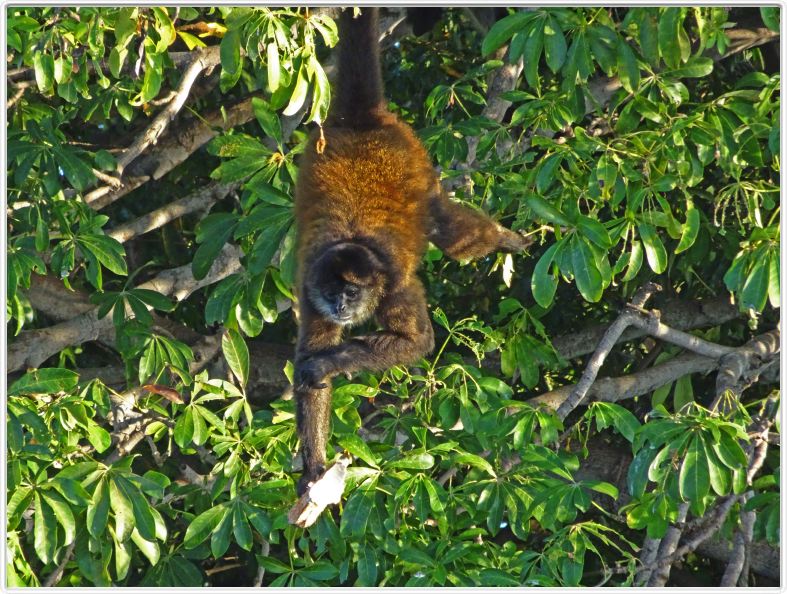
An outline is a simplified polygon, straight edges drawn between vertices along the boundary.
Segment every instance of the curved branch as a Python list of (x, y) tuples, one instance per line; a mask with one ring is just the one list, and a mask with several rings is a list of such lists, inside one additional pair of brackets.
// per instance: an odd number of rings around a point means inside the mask
[(152, 144), (156, 143), (158, 139), (186, 102), (192, 87), (198, 76), (205, 70), (214, 67), (220, 63), (219, 46), (211, 46), (192, 52), (192, 57), (184, 71), (174, 97), (170, 103), (157, 115), (141, 136), (136, 139), (119, 157), (117, 163), (117, 170), (121, 176), (126, 167)]

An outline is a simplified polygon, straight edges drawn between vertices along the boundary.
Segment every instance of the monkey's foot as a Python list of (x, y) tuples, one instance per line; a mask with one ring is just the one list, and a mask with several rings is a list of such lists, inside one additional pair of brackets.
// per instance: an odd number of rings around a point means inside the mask
[(315, 481), (310, 483), (306, 491), (288, 512), (288, 521), (300, 527), (305, 528), (315, 523), (325, 508), (329, 505), (339, 503), (345, 487), (346, 470), (351, 461), (350, 455), (344, 454), (339, 456), (335, 463)]

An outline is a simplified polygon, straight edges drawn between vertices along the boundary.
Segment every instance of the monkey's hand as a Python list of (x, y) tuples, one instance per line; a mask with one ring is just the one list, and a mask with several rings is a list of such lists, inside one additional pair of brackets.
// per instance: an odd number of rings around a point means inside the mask
[(507, 231), (502, 238), (502, 251), (510, 253), (518, 253), (524, 251), (534, 243), (534, 237), (524, 235), (522, 231), (514, 231), (506, 229), (505, 231)]
[(299, 390), (316, 389), (323, 389), (327, 388), (331, 378), (336, 372), (328, 357), (317, 355), (302, 358), (296, 365), (294, 380), (295, 387)]

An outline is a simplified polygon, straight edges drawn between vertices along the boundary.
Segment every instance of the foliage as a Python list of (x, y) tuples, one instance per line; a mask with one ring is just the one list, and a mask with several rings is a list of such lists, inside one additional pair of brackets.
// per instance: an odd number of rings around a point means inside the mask
[[(10, 376), (7, 408), (9, 585), (40, 586), (62, 566), (61, 586), (156, 586), (249, 585), (261, 574), (264, 585), (481, 586), (631, 584), (641, 539), (661, 537), (683, 501), (700, 517), (726, 494), (754, 491), (744, 509), (757, 511), (756, 535), (779, 541), (779, 466), (771, 461), (751, 487), (745, 482), (748, 415), (767, 393), (759, 386), (729, 415), (707, 410), (714, 395), (713, 379), (685, 376), (634, 402), (595, 402), (563, 422), (551, 410), (526, 402), (532, 395), (578, 381), (584, 362), (567, 360), (555, 349), (554, 340), (593, 323), (607, 323), (643, 282), (656, 279), (687, 302), (727, 293), (747, 316), (703, 332), (713, 342), (742, 345), (756, 328), (774, 327), (780, 301), (779, 74), (763, 47), (730, 55), (726, 30), (742, 21), (778, 30), (778, 11), (713, 7), (557, 8), (507, 11), (484, 33), (459, 9), (445, 10), (429, 34), (397, 38), (382, 57), (390, 107), (415, 127), (458, 199), (483, 208), (505, 224), (539, 238), (531, 253), (456, 264), (431, 247), (423, 264), (437, 338), (436, 352), (412, 367), (335, 380), (331, 444), (354, 455), (343, 505), (306, 531), (288, 525), (285, 513), (295, 500), (293, 454), (297, 448), (293, 402), (274, 389), (262, 394), (251, 385), (258, 370), (253, 342), (290, 344), (296, 332), (291, 308), (295, 273), (292, 193), (310, 122), (323, 123), (331, 105), (326, 64), (339, 37), (333, 19), (324, 11), (264, 8), (8, 8), (8, 63), (24, 75), (9, 81), (9, 97), (21, 90), (8, 112), (8, 191), (7, 316), (11, 346), (59, 317), (34, 307), (35, 282), (44, 274), (87, 293), (99, 319), (112, 319), (114, 350), (87, 344), (68, 347), (40, 367)], [(118, 151), (139, 136), (178, 81), (190, 53), (219, 45), (218, 73), (184, 108), (196, 118), (250, 96), (254, 119), (220, 133), (171, 172), (97, 213), (83, 198), (117, 170)], [(238, 184), (238, 193), (152, 233), (121, 243), (107, 232), (214, 181)], [(241, 248), (241, 268), (184, 298), (138, 286), (163, 270), (185, 265), (196, 280), (206, 279), (228, 242)], [(622, 482), (586, 478), (581, 471), (597, 440), (608, 440), (634, 457)], [(220, 351), (227, 373), (213, 367), (198, 371), (193, 340), (174, 335), (161, 324), (162, 317), (199, 335), (222, 331)], [(511, 106), (502, 122), (485, 116), (490, 81), (501, 64), (524, 62), (518, 85), (501, 96)], [(629, 375), (647, 359), (637, 348), (610, 357), (610, 374)], [(86, 370), (121, 364), (120, 384), (90, 376)], [(120, 422), (131, 409), (142, 415), (138, 425)], [(666, 348), (655, 362), (670, 360), (678, 350)], [(120, 405), (130, 393), (138, 400), (129, 410)], [(135, 430), (145, 437), (126, 449)], [(291, 117), (302, 123), (290, 137)]]

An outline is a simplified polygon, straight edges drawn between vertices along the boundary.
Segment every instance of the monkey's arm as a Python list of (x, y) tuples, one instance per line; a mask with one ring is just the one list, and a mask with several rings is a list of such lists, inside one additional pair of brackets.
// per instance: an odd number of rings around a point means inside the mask
[(477, 259), (495, 251), (510, 252), (522, 252), (532, 243), (532, 239), (527, 238), (516, 232), (502, 226), (482, 213), (452, 201), (446, 195), (440, 194), (433, 197), (430, 203), (431, 229), (429, 239), (449, 257), (456, 260)]
[[(305, 491), (309, 483), (317, 478), (323, 471), (326, 460), (325, 451), (330, 427), (331, 393), (330, 380), (319, 382), (313, 386), (300, 385), (295, 381), (296, 420), (304, 468), (297, 490), (299, 495)], [(300, 300), (301, 314), (298, 342), (296, 353), (295, 370), (296, 378), (303, 363), (310, 355), (335, 345), (341, 340), (341, 327), (321, 317), (313, 308), (306, 297), (302, 295)]]
[(336, 346), (316, 352), (302, 362), (295, 379), (296, 385), (312, 386), (324, 383), (326, 379), (341, 373), (363, 370), (383, 370), (395, 365), (413, 362), (434, 348), (434, 336), (426, 305), (424, 291), (419, 281), (414, 280), (411, 284), (386, 296), (378, 307), (377, 321), (384, 329), (380, 331), (352, 338)]

